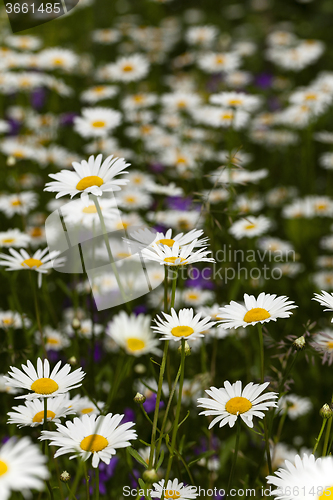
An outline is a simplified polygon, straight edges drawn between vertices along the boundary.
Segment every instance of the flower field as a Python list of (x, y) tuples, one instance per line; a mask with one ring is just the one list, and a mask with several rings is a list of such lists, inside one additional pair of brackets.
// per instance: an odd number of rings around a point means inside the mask
[(30, 498), (38, 500), (211, 499), (273, 497), (286, 500), (327, 498), (333, 495), (333, 196), (333, 50), (331, 34), (333, 7), (329, 0), (261, 0), (213, 2), (162, 0), (117, 0), (114, 4), (100, 0), (82, 0), (66, 15), (13, 35), (4, 5), (0, 11), (0, 217), (0, 500)]

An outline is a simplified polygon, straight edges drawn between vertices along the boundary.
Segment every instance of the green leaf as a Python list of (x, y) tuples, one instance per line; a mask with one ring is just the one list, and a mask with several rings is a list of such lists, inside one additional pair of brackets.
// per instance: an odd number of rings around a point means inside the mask
[(164, 459), (164, 452), (165, 451), (161, 450), (160, 456), (157, 463), (156, 468), (156, 472), (162, 464)]
[(133, 458), (147, 469), (148, 469), (148, 465), (145, 461), (134, 448), (128, 447), (127, 446), (127, 450), (133, 457)]

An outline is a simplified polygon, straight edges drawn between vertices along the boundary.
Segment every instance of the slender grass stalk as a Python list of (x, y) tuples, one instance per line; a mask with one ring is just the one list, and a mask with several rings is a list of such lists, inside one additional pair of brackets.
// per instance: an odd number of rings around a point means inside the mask
[(90, 492), (89, 483), (90, 479), (88, 475), (87, 470), (86, 462), (84, 462), (84, 473), (86, 484), (86, 500), (90, 500)]
[(316, 439), (316, 442), (312, 452), (314, 455), (316, 451), (322, 436), (324, 430), (326, 425), (327, 419), (323, 419), (322, 425), (318, 436)]
[(34, 302), (36, 316), (37, 324), (40, 334), (42, 350), (43, 350), (43, 357), (47, 359), (47, 354), (43, 335), (43, 331), (40, 316), (40, 311), (38, 301), (37, 290), (32, 276), (32, 272), (29, 272), (29, 277), (32, 290), (33, 290)]
[(96, 490), (95, 495), (96, 500), (99, 500), (100, 497), (99, 492), (100, 494), (99, 479), (99, 468), (97, 465), (96, 472), (95, 486)]
[(236, 425), (236, 439), (234, 452), (231, 469), (227, 488), (228, 495), (233, 481), (236, 463), (237, 461), (239, 446), (240, 437), (241, 429), (241, 425), (240, 418), (237, 418)]

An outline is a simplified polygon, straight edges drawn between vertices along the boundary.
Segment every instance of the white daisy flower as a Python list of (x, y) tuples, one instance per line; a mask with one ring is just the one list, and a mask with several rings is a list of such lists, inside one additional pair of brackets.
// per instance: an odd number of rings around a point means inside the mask
[(116, 180), (115, 177), (121, 173), (128, 173), (124, 170), (128, 165), (123, 158), (113, 158), (113, 156), (108, 156), (102, 164), (102, 153), (96, 157), (90, 155), (88, 162), (84, 159), (81, 163), (73, 162), (74, 172), (63, 170), (60, 173), (48, 175), (55, 180), (46, 184), (45, 191), (57, 192), (56, 198), (68, 195), (72, 197), (81, 192), (81, 198), (87, 199), (89, 193), (98, 196), (102, 196), (103, 192), (116, 191), (122, 189), (118, 186), (126, 185), (127, 179), (120, 179)]
[(65, 425), (57, 424), (57, 431), (42, 431), (42, 436), (38, 439), (45, 440), (50, 440), (50, 445), (60, 447), (55, 454), (55, 458), (64, 454), (73, 453), (70, 459), (78, 457), (85, 461), (92, 455), (92, 467), (97, 468), (100, 460), (109, 465), (112, 455), (116, 454), (116, 448), (124, 448), (131, 445), (129, 441), (137, 438), (137, 434), (131, 428), (135, 423), (129, 422), (119, 425), (124, 416), (110, 413), (105, 416), (84, 415), (80, 418), (74, 418), (73, 422), (67, 420)]
[(180, 247), (196, 242), (196, 247), (201, 247), (207, 244), (208, 238), (199, 238), (204, 234), (204, 230), (199, 230), (193, 229), (186, 233), (179, 233), (173, 236), (172, 235), (172, 228), (168, 229), (165, 233), (159, 232), (154, 232), (147, 228), (134, 231), (130, 231), (130, 237), (138, 241), (146, 246), (155, 244), (159, 245), (163, 248), (164, 245), (173, 248), (174, 243), (178, 243)]
[(159, 341), (155, 338), (150, 326), (151, 322), (151, 317), (147, 315), (141, 314), (137, 316), (133, 314), (129, 315), (122, 310), (118, 315), (114, 316), (112, 321), (108, 323), (106, 331), (107, 335), (111, 337), (116, 343), (118, 345), (124, 349), (127, 354), (135, 356), (139, 356), (150, 353), (160, 355), (162, 350), (158, 349)]
[(0, 311), (0, 327), (6, 330), (7, 329), (9, 328), (18, 329), (22, 328), (24, 321), (24, 327), (28, 329), (31, 325), (31, 320), (23, 316), (17, 312), (11, 311)]
[(8, 195), (4, 195), (0, 196), (0, 210), (4, 212), (7, 217), (10, 218), (16, 214), (23, 215), (27, 214), (37, 206), (38, 200), (38, 196), (34, 192), (30, 191), (26, 191), (18, 194)]
[(235, 108), (242, 109), (249, 112), (254, 111), (260, 106), (261, 102), (261, 97), (256, 95), (249, 95), (242, 92), (222, 92), (218, 94), (212, 94), (209, 99), (212, 104), (216, 104), (225, 107), (231, 107)]
[(220, 308), (220, 312), (218, 316), (221, 320), (220, 326), (225, 329), (232, 328), (245, 327), (250, 325), (254, 325), (258, 323), (266, 323), (272, 320), (275, 321), (279, 318), (288, 318), (292, 314), (290, 310), (297, 307), (293, 301), (288, 301), (288, 297), (284, 296), (278, 296), (275, 294), (266, 294), (262, 291), (256, 299), (253, 295), (244, 294), (244, 305), (231, 300), (230, 304)]
[[(69, 224), (82, 224), (87, 227), (93, 227), (98, 228), (100, 224), (100, 221), (95, 204), (91, 201), (87, 205), (83, 199), (78, 199), (66, 204), (61, 208), (61, 212), (64, 218), (64, 221)], [(99, 201), (100, 208), (103, 215), (104, 221), (108, 228), (108, 220), (115, 220), (119, 221), (119, 211), (117, 208), (116, 202), (114, 198), (107, 199), (102, 197)]]
[[(74, 412), (80, 416), (87, 414), (92, 415), (99, 415), (104, 408), (105, 404), (104, 402), (100, 401), (97, 402), (97, 406), (86, 396), (75, 395), (73, 399), (67, 400), (71, 408), (73, 408)], [(68, 393), (67, 392), (66, 397)]]
[(161, 499), (164, 492), (164, 499), (190, 500), (197, 498), (198, 495), (197, 488), (193, 486), (186, 486), (176, 478), (172, 480), (168, 480), (167, 487), (165, 487), (165, 479), (162, 480), (157, 483), (153, 483), (152, 487), (155, 489), (150, 492), (150, 496), (153, 498), (157, 498)]
[(157, 326), (152, 326), (152, 329), (163, 335), (159, 340), (170, 340), (179, 341), (182, 339), (193, 339), (201, 337), (204, 337), (203, 331), (204, 333), (217, 323), (211, 320), (211, 317), (202, 317), (201, 313), (194, 315), (193, 309), (182, 309), (177, 312), (172, 307), (170, 315), (162, 311), (162, 313), (165, 319), (160, 318), (157, 314), (157, 319), (154, 320)]
[(279, 411), (282, 413), (287, 412), (288, 417), (293, 420), (308, 413), (313, 407), (312, 403), (310, 399), (305, 397), (301, 397), (294, 394), (290, 394), (283, 396), (279, 399), (278, 404)]
[(85, 375), (81, 367), (70, 374), (71, 366), (66, 363), (60, 370), (61, 361), (58, 362), (50, 374), (50, 366), (48, 360), (39, 358), (37, 360), (37, 372), (29, 359), (26, 365), (22, 364), (22, 371), (15, 367), (10, 367), (12, 371), (7, 372), (9, 376), (5, 376), (6, 384), (11, 387), (29, 390), (34, 392), (20, 396), (16, 398), (36, 399), (34, 398), (51, 398), (65, 393), (82, 385), (82, 380)]
[(278, 394), (274, 392), (270, 392), (261, 394), (268, 386), (269, 382), (261, 384), (255, 384), (251, 382), (242, 389), (242, 382), (238, 381), (231, 385), (229, 381), (224, 381), (224, 388), (211, 387), (210, 390), (204, 391), (212, 398), (198, 398), (199, 407), (208, 408), (199, 415), (211, 416), (215, 416), (207, 429), (211, 429), (215, 424), (219, 422), (219, 428), (229, 423), (229, 427), (233, 427), (239, 415), (246, 425), (251, 428), (253, 427), (253, 417), (264, 418), (263, 411), (267, 411), (271, 407), (277, 407), (277, 403), (273, 400), (277, 398)]
[(212, 73), (227, 72), (236, 70), (240, 65), (241, 61), (239, 56), (234, 52), (224, 52), (216, 53), (212, 52), (209, 52), (199, 55), (198, 60), (198, 65), (204, 72), (208, 73)]
[[(69, 346), (70, 342), (69, 338), (65, 335), (56, 330), (49, 326), (45, 326), (43, 329), (44, 342), (45, 348), (48, 352), (50, 350), (59, 351)], [(41, 334), (38, 330), (35, 334), (35, 341), (37, 345), (41, 343)]]
[[(315, 293), (314, 295), (316, 296), (311, 300), (314, 300), (318, 301), (322, 306), (325, 306), (329, 308), (323, 310), (326, 311), (333, 311), (333, 293), (329, 294), (329, 293), (323, 290), (322, 289), (321, 294)], [(333, 321), (333, 317), (331, 321), (332, 323)]]
[(38, 59), (40, 67), (50, 70), (59, 69), (70, 72), (78, 63), (78, 57), (73, 51), (59, 47), (51, 47), (46, 49), (45, 49), (39, 53)]
[(121, 115), (118, 111), (108, 108), (97, 107), (95, 108), (82, 108), (82, 116), (74, 118), (74, 130), (79, 133), (83, 137), (103, 137), (107, 135), (109, 131), (118, 126), (121, 121)]
[(202, 305), (208, 302), (211, 302), (214, 298), (214, 293), (209, 290), (203, 290), (197, 287), (189, 287), (191, 288), (186, 288), (183, 292), (181, 296), (181, 300), (183, 301), (186, 306), (192, 306), (194, 307)]
[(81, 100), (90, 103), (95, 103), (100, 100), (109, 99), (115, 96), (118, 92), (118, 87), (109, 85), (110, 86), (104, 85), (100, 85), (98, 86), (92, 87), (82, 92), (80, 96)]
[(244, 237), (251, 237), (259, 236), (266, 232), (270, 229), (272, 224), (270, 220), (266, 217), (262, 215), (257, 217), (248, 215), (245, 219), (241, 219), (232, 224), (228, 232), (233, 235), (236, 239), (240, 239)]
[(29, 245), (31, 239), (30, 236), (24, 233), (17, 229), (10, 229), (5, 232), (0, 232), (0, 247), (25, 247)]
[(153, 243), (150, 248), (146, 248), (141, 251), (144, 258), (158, 262), (162, 265), (173, 266), (186, 265), (198, 262), (215, 262), (215, 260), (206, 256), (212, 252), (210, 251), (205, 251), (205, 247), (193, 252), (194, 247), (198, 244), (195, 239), (193, 242), (180, 248), (178, 241), (175, 242), (172, 247), (163, 244), (163, 246)]
[(114, 63), (105, 65), (102, 69), (106, 80), (129, 82), (133, 81), (137, 81), (142, 79), (148, 74), (150, 65), (148, 59), (144, 55), (140, 54), (131, 54), (131, 55), (122, 57)]
[(30, 490), (35, 490), (42, 491), (44, 488), (44, 481), (48, 479), (50, 474), (46, 465), (46, 458), (41, 452), (38, 446), (33, 444), (29, 437), (24, 437), (18, 440), (13, 437), (8, 440), (0, 449), (0, 494), (1, 500), (9, 500), (12, 491), (17, 491), (23, 494), (24, 498), (31, 498)]
[(322, 361), (324, 365), (327, 361), (329, 366), (333, 364), (333, 330), (327, 328), (320, 332), (321, 333), (316, 333), (313, 338), (311, 345), (315, 350), (323, 354)]
[[(6, 413), (9, 417), (8, 424), (16, 424), (20, 428), (26, 426), (34, 427), (44, 423), (44, 402), (40, 399), (35, 399), (31, 401), (26, 401), (24, 405), (11, 408), (16, 411)], [(61, 396), (54, 398), (49, 398), (47, 402), (47, 420), (60, 423), (60, 419), (66, 415), (75, 413), (75, 410), (69, 407), (68, 401), (65, 396)]]
[[(11, 255), (0, 253), (0, 266), (5, 266), (7, 271), (12, 271), (25, 269), (26, 270), (35, 270), (38, 274), (38, 285), (40, 288), (42, 281), (42, 274), (47, 274), (50, 269), (53, 268), (53, 261), (59, 254), (58, 250), (49, 252), (48, 247), (43, 250), (38, 249), (31, 257), (26, 250), (22, 249), (19, 252), (9, 247), (9, 252)], [(60, 266), (63, 262), (63, 258), (57, 260), (57, 266)]]

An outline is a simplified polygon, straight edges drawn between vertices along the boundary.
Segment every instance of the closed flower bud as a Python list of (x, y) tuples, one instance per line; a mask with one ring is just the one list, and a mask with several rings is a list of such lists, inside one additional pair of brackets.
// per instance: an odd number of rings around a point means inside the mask
[(145, 470), (143, 474), (143, 478), (145, 482), (152, 483), (157, 482), (159, 479), (159, 477), (155, 469), (148, 469), (150, 470)]
[(81, 327), (81, 323), (79, 319), (78, 318), (74, 318), (72, 322), (72, 327), (74, 331), (75, 329), (75, 331), (80, 329)]
[(298, 350), (302, 350), (304, 347), (306, 342), (304, 336), (302, 336), (298, 338), (293, 342), (293, 346)]
[[(191, 348), (188, 343), (189, 342), (185, 341), (185, 356), (187, 356), (191, 355)], [(182, 348), (181, 344), (178, 348), (179, 355), (180, 353), (181, 355)]]
[(9, 156), (6, 161), (7, 166), (14, 166), (16, 164), (16, 160), (14, 156)]
[(63, 471), (60, 475), (60, 480), (63, 482), (68, 482), (71, 478), (70, 474), (66, 471)]
[(328, 404), (324, 404), (320, 410), (320, 414), (323, 419), (328, 419), (332, 417), (333, 413), (333, 412), (329, 405)]
[(141, 404), (145, 403), (146, 399), (146, 397), (138, 392), (135, 396), (134, 398), (134, 402), (140, 404)]
[(77, 358), (75, 356), (71, 356), (73, 357), (70, 357), (68, 361), (71, 364), (69, 365), (75, 366), (77, 363)]

